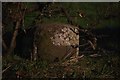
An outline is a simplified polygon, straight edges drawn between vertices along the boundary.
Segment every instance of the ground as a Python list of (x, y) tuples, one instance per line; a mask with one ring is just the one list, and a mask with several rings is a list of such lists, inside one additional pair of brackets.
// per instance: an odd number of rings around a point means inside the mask
[(66, 65), (67, 64), (62, 64), (65, 62), (60, 62), (48, 63), (45, 61), (39, 61), (33, 62), (35, 61), (24, 60), (15, 56), (11, 58), (10, 57), (5, 59), (4, 59), (3, 63), (4, 63), (3, 68), (4, 70), (7, 66), (11, 65), (11, 66), (8, 70), (3, 73), (3, 78), (6, 78), (7, 75), (7, 78), (59, 78), (57, 77), (64, 78), (82, 78), (80, 79), (89, 78), (100, 78), (101, 80), (105, 78), (119, 78), (120, 72), (120, 70), (119, 65), (120, 67), (119, 57), (116, 55), (103, 55), (100, 57), (94, 57), (84, 56), (81, 58), (80, 58), (78, 62), (70, 63)]

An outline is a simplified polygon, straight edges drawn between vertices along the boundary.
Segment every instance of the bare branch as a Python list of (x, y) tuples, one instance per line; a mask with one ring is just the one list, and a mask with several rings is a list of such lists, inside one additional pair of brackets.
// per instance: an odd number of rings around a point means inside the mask
[(2, 45), (4, 48), (6, 52), (8, 49), (8, 48), (4, 40), (2, 40)]
[(67, 12), (62, 6), (61, 9), (67, 18), (69, 24), (70, 23), (72, 26), (73, 24), (73, 22), (71, 18)]
[(6, 69), (2, 70), (2, 73), (6, 72), (12, 65), (9, 65)]
[(94, 50), (95, 50), (95, 46), (89, 39), (88, 41), (93, 49)]
[(10, 48), (8, 50), (7, 54), (13, 53), (11, 52), (14, 50), (15, 46), (16, 37), (18, 33), (18, 29), (20, 24), (19, 20), (16, 24), (15, 30), (13, 34), (12, 41), (11, 40)]
[[(23, 21), (27, 7), (24, 8), (26, 9), (22, 12), (23, 11), (19, 11), (19, 10), (21, 6), (19, 2), (18, 5), (18, 13), (20, 17), (17, 18), (19, 18), (16, 22), (15, 30), (13, 34), (12, 40), (9, 48), (7, 54), (11, 54), (14, 49), (16, 45), (15, 46), (16, 42), (16, 37), (18, 33), (18, 30), (20, 26), (21, 21)], [(17, 17), (17, 16), (16, 15), (16, 17)]]

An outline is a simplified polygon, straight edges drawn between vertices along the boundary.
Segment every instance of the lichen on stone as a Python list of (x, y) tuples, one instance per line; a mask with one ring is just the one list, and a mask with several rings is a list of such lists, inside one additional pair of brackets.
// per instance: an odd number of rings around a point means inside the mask
[(55, 35), (50, 37), (50, 38), (53, 44), (57, 46), (64, 46), (77, 45), (79, 44), (79, 35), (78, 35), (74, 32), (79, 32), (78, 31), (75, 27), (75, 30), (73, 27), (74, 33), (70, 28), (71, 27), (66, 27), (62, 28), (59, 32), (57, 31), (53, 34)]

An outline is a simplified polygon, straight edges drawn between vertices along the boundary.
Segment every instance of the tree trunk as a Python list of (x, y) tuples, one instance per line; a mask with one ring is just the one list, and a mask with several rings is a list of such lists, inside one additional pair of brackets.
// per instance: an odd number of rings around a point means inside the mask
[(18, 29), (20, 24), (20, 21), (17, 21), (16, 23), (15, 30), (13, 34), (12, 40), (9, 48), (7, 54), (11, 54), (13, 51), (15, 47), (16, 41), (16, 37), (18, 33)]

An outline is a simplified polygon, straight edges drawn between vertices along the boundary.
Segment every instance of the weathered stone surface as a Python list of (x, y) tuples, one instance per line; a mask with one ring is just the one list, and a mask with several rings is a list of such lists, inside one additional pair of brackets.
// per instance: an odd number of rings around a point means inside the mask
[(75, 45), (79, 44), (79, 35), (76, 35), (71, 29), (75, 30), (77, 33), (77, 28), (75, 26), (63, 24), (42, 24), (44, 25), (39, 25), (36, 31), (36, 37), (35, 35), (36, 41), (36, 42), (38, 49), (38, 57), (39, 59), (43, 59), (51, 62), (52, 61), (56, 60), (57, 59), (61, 60), (62, 59), (69, 53), (71, 52), (71, 55), (74, 55), (76, 53), (76, 49), (71, 47), (71, 45)]

